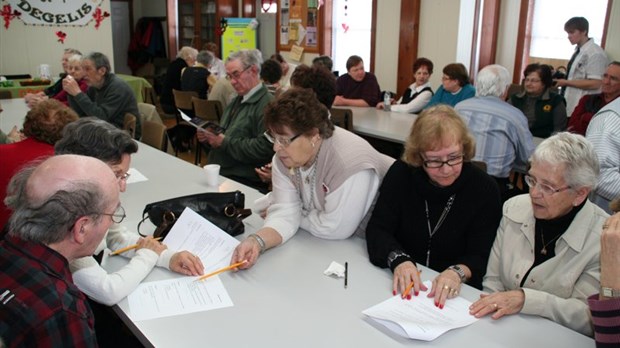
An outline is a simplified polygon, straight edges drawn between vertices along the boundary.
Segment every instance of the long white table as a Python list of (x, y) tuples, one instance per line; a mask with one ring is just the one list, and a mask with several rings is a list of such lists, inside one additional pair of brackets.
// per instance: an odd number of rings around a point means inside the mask
[(18, 129), (22, 129), (23, 122), (26, 115), (29, 110), (23, 98), (15, 98), (13, 99), (6, 99), (0, 100), (0, 105), (3, 110), (0, 114), (0, 130), (6, 133), (10, 132), (13, 126), (17, 126)]
[[(392, 275), (389, 270), (378, 268), (369, 263), (364, 240), (356, 237), (339, 241), (322, 240), (300, 230), (296, 236), (280, 247), (267, 251), (252, 269), (235, 273), (227, 272), (220, 276), (234, 303), (234, 307), (160, 319), (132, 322), (127, 315), (130, 311), (126, 298), (115, 307), (115, 311), (145, 345), (159, 347), (394, 347), (421, 345), (436, 347), (472, 346), (481, 347), (537, 347), (541, 346), (594, 347), (593, 340), (548, 320), (533, 316), (515, 315), (496, 321), (485, 318), (466, 328), (449, 332), (431, 342), (408, 340), (392, 333), (365, 317), (361, 311), (388, 298), (391, 294)], [(166, 198), (207, 191), (206, 181), (202, 169), (146, 146), (140, 146), (139, 152), (133, 156), (132, 166), (148, 177), (150, 181), (131, 184), (121, 198), (128, 216), (124, 224), (134, 230), (145, 204)], [(344, 289), (343, 280), (324, 276), (323, 272), (332, 261), (349, 263), (349, 288)], [(246, 194), (246, 206), (251, 206), (254, 198), (260, 197), (259, 192), (221, 177), (220, 192), (239, 189)], [(260, 227), (263, 221), (254, 213), (246, 221), (246, 234), (237, 238), (242, 239)], [(178, 276), (166, 270), (154, 269), (145, 281), (160, 280)], [(104, 266), (112, 270), (126, 263), (124, 258), (104, 259)], [(465, 286), (460, 293), (467, 299), (474, 300), (480, 295), (478, 290)], [(425, 280), (435, 276), (435, 271), (425, 269), (422, 275)]]

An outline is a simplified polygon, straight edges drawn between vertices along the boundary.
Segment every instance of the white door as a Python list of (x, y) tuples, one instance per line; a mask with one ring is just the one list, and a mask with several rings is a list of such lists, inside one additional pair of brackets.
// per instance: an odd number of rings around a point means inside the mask
[(127, 54), (130, 41), (130, 35), (129, 8), (130, 2), (122, 1), (111, 1), (111, 9), (112, 29), (113, 41), (114, 61), (114, 65), (113, 69), (115, 73), (131, 75), (132, 73), (127, 64)]

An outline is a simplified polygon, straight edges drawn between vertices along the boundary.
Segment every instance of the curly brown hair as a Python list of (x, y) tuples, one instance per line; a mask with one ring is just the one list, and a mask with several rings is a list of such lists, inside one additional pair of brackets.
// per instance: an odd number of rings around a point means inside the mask
[(336, 96), (336, 79), (332, 72), (323, 67), (319, 66), (314, 66), (310, 67), (306, 65), (299, 65), (291, 75), (290, 82), (292, 86), (304, 88), (311, 88), (315, 93), (319, 101), (329, 109), (331, 109)]
[(329, 117), (329, 111), (323, 104), (318, 101), (314, 92), (310, 89), (293, 87), (271, 102), (267, 106), (264, 113), (264, 122), (267, 129), (279, 133), (283, 133), (283, 127), (288, 127), (295, 133), (311, 134), (315, 128), (318, 129), (320, 136), (324, 139), (331, 137), (334, 130), (334, 126)]
[(25, 136), (34, 138), (39, 141), (54, 145), (58, 140), (62, 138), (62, 132), (65, 126), (79, 118), (77, 113), (57, 100), (53, 99), (48, 99), (37, 104), (28, 112), (25, 118), (23, 126)]
[(410, 165), (417, 167), (422, 166), (423, 160), (421, 153), (425, 151), (437, 150), (445, 145), (459, 144), (463, 147), (464, 161), (470, 161), (475, 154), (475, 140), (461, 117), (452, 107), (445, 105), (438, 105), (425, 110), (418, 116), (413, 125), (409, 136), (406, 141), (402, 160)]

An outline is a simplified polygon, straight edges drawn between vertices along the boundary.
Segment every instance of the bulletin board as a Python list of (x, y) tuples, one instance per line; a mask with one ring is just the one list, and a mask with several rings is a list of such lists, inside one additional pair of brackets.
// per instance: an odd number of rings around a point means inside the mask
[(321, 47), (323, 31), (318, 29), (322, 27), (323, 21), (322, 14), (324, 7), (319, 8), (319, 2), (324, 2), (319, 0), (279, 0), (279, 5), (277, 13), (277, 27), (276, 29), (277, 51), (290, 51), (295, 46), (300, 46), (305, 52), (312, 53), (321, 53)]

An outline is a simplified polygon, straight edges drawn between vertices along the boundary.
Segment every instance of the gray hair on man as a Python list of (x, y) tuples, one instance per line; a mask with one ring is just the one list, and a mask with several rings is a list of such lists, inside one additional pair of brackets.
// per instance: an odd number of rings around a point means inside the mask
[(105, 68), (106, 70), (105, 76), (109, 75), (111, 72), (111, 67), (110, 62), (107, 56), (102, 53), (98, 52), (91, 52), (89, 53), (83, 57), (83, 60), (91, 60), (97, 70), (101, 68)]
[(212, 63), (214, 59), (214, 55), (210, 52), (206, 50), (204, 50), (199, 52), (196, 59), (198, 63), (199, 63), (205, 66), (205, 67), (209, 67)]
[[(51, 157), (45, 161), (37, 162), (20, 170), (10, 181), (5, 202), (13, 211), (9, 221), (10, 230), (9, 235), (17, 236), (22, 239), (47, 245), (61, 242), (71, 234), (72, 228), (78, 219), (84, 216), (92, 216), (96, 223), (101, 218), (101, 214), (110, 203), (111, 197), (118, 197), (103, 191), (110, 186), (96, 181), (101, 178), (106, 179), (110, 182), (116, 182), (113, 174), (107, 166), (97, 159), (82, 156), (67, 155)], [(73, 164), (71, 171), (63, 171), (59, 168)]]
[(507, 90), (510, 83), (510, 75), (507, 69), (501, 65), (493, 64), (494, 65), (489, 65), (480, 70), (476, 79), (476, 96), (494, 96), (502, 99)]
[(228, 62), (235, 60), (239, 60), (245, 68), (246, 69), (253, 65), (256, 66), (257, 74), (260, 74), (261, 66), (263, 62), (262, 55), (260, 51), (256, 49), (250, 50), (241, 50), (233, 53), (228, 56), (227, 61)]
[(598, 158), (591, 144), (586, 138), (581, 135), (567, 132), (560, 132), (546, 139), (538, 145), (530, 158), (530, 162), (545, 163), (555, 166), (564, 166), (564, 178), (567, 185), (575, 189), (585, 187), (593, 190), (597, 185), (600, 168)]

